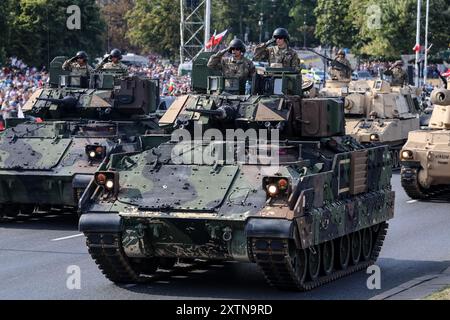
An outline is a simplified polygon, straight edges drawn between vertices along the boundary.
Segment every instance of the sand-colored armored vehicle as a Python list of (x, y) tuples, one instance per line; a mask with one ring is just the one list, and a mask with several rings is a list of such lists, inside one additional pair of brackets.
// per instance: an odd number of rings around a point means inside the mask
[(450, 193), (450, 89), (435, 89), (431, 95), (431, 101), (434, 106), (427, 130), (414, 131), (409, 133), (408, 140), (401, 151), (401, 182), (404, 189), (409, 196), (414, 199), (441, 199), (450, 200), (449, 191)]
[(415, 87), (407, 86), (402, 87), (396, 86), (392, 87), (386, 80), (375, 80), (341, 81), (333, 80), (327, 82), (326, 87), (321, 90), (320, 96), (327, 97), (344, 97), (346, 120), (346, 133), (352, 136), (362, 143), (377, 143), (389, 145), (392, 155), (394, 168), (399, 168), (400, 164), (399, 151), (407, 139), (409, 131), (420, 130), (420, 118), (419, 120), (420, 107), (418, 99), (419, 91)]
[(7, 119), (6, 124), (7, 129), (0, 135), (0, 217), (16, 217), (19, 213), (29, 215), (34, 212), (51, 211), (76, 211), (79, 199), (100, 164), (108, 160), (112, 153), (141, 150), (142, 145), (139, 136), (157, 128), (157, 119), (149, 114), (156, 109), (159, 95), (157, 81), (135, 77), (121, 78), (111, 70), (91, 74), (90, 77), (74, 76), (60, 70), (65, 57), (57, 57), (51, 63), (50, 86), (36, 91), (22, 109), (26, 117), (22, 119)]
[[(179, 97), (161, 119), (160, 124), (179, 129), (168, 136), (150, 135), (142, 137), (143, 144), (151, 146), (144, 152), (112, 155), (109, 163), (102, 164), (80, 201), (82, 213), (79, 226), (86, 237), (90, 254), (106, 277), (116, 283), (131, 283), (145, 281), (159, 268), (166, 268), (168, 259), (230, 260), (256, 263), (270, 284), (280, 289), (307, 290), (365, 268), (377, 259), (387, 231), (387, 221), (393, 217), (395, 196), (391, 186), (391, 158), (387, 146), (364, 146), (345, 133), (343, 102), (332, 98), (304, 99), (299, 91), (301, 74), (287, 70), (269, 69), (253, 78), (252, 95), (241, 95), (238, 84), (231, 79), (209, 75), (205, 69), (207, 54), (203, 54), (193, 65), (193, 87), (206, 92)], [(204, 82), (198, 87), (196, 80)]]

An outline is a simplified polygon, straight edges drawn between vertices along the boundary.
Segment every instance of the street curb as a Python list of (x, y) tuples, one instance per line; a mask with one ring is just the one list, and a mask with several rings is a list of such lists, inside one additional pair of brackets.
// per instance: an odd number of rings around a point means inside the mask
[(439, 291), (450, 284), (450, 266), (442, 272), (438, 274), (432, 274), (416, 278), (400, 285), (392, 289), (375, 296), (368, 300), (407, 300), (422, 299), (431, 294)]

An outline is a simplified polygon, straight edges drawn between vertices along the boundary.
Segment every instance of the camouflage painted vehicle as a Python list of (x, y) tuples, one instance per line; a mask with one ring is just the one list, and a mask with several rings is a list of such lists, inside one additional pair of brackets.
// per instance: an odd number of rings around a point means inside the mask
[(320, 92), (320, 96), (335, 97), (344, 97), (346, 120), (346, 133), (352, 136), (360, 142), (365, 144), (370, 143), (389, 145), (392, 154), (393, 162), (393, 168), (400, 168), (400, 162), (399, 151), (407, 139), (409, 131), (420, 130), (420, 122), (419, 115), (421, 111), (420, 103), (418, 98), (420, 94), (416, 88), (408, 86), (402, 87), (393, 87), (385, 80), (361, 80), (357, 81), (328, 81), (326, 87)]
[(159, 95), (157, 82), (151, 80), (134, 77), (120, 79), (113, 73), (108, 71), (92, 74), (89, 79), (81, 76), (72, 76), (61, 71), (61, 64), (65, 57), (57, 57), (51, 63), (50, 86), (36, 91), (22, 109), (26, 117), (22, 119), (7, 119), (6, 124), (7, 129), (0, 135), (0, 217), (15, 217), (20, 213), (29, 215), (33, 212), (55, 210), (76, 211), (79, 198), (100, 164), (108, 160), (111, 153), (137, 151), (141, 149), (141, 142), (139, 136), (157, 128), (157, 120), (148, 114), (156, 109)]
[[(393, 217), (395, 195), (391, 188), (391, 158), (387, 146), (364, 146), (345, 134), (343, 101), (328, 98), (304, 99), (299, 91), (301, 78), (299, 74), (285, 70), (268, 69), (253, 79), (252, 95), (231, 94), (227, 84), (237, 90), (230, 79), (204, 74), (209, 94), (193, 94), (178, 98), (161, 119), (160, 124), (180, 129), (169, 135), (149, 135), (142, 137), (145, 152), (113, 155), (108, 163), (102, 164), (80, 201), (82, 213), (78, 227), (86, 236), (90, 254), (106, 277), (116, 283), (132, 283), (146, 280), (160, 268), (164, 269), (173, 265), (178, 259), (227, 260), (256, 263), (270, 284), (280, 289), (307, 290), (365, 268), (377, 259), (388, 227), (387, 221)], [(193, 85), (196, 89), (196, 73), (206, 62), (194, 62)], [(224, 134), (233, 134), (226, 139), (219, 138)], [(239, 140), (241, 132), (249, 135)], [(228, 154), (224, 161), (220, 154)], [(195, 136), (196, 131), (206, 133)]]
[(414, 131), (409, 133), (408, 141), (404, 146), (401, 152), (401, 182), (404, 189), (409, 196), (414, 199), (441, 199), (450, 200), (449, 194), (450, 190), (450, 89), (435, 89), (431, 95), (431, 101), (434, 105), (432, 114), (427, 130)]

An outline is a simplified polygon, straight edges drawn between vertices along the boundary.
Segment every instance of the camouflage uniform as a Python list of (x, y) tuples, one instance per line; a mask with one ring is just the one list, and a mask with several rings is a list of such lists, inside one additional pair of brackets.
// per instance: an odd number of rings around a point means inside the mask
[(224, 77), (237, 77), (242, 80), (249, 79), (255, 74), (256, 70), (253, 62), (243, 56), (238, 61), (234, 56), (230, 57), (222, 57), (227, 52), (220, 51), (210, 57), (207, 66), (214, 69), (221, 70)]
[(265, 43), (257, 46), (255, 50), (254, 60), (267, 60), (270, 64), (275, 63), (279, 63), (283, 65), (283, 67), (290, 67), (298, 69), (300, 64), (300, 60), (296, 52), (288, 47), (282, 49), (277, 46), (269, 47)]
[(99, 66), (97, 68), (98, 70), (107, 69), (120, 70), (126, 75), (128, 75), (128, 67), (120, 62), (115, 63), (111, 61), (108, 62), (101, 62)]
[(406, 73), (402, 68), (401, 66), (396, 66), (394, 67), (389, 69), (384, 72), (385, 75), (391, 76), (391, 85), (394, 86), (402, 86), (408, 83), (408, 77)]
[(352, 71), (350, 62), (343, 56), (339, 55), (333, 60), (344, 65), (348, 67), (349, 68), (344, 68), (343, 66), (337, 65), (333, 65), (333, 62), (329, 70), (330, 75), (333, 80), (340, 80), (338, 81), (347, 80), (351, 80), (351, 75)]
[(63, 63), (62, 68), (64, 70), (70, 71), (73, 75), (88, 76), (93, 70), (94, 69), (87, 64), (81, 65), (77, 62), (73, 62), (73, 61), (74, 60), (70, 59), (68, 60), (67, 60)]

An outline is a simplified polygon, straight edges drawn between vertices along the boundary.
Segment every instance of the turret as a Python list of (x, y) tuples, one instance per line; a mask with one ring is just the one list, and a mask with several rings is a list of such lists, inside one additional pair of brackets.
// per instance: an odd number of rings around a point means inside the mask
[(431, 118), (429, 122), (429, 128), (434, 129), (450, 129), (450, 90), (446, 89), (435, 89), (431, 94), (431, 101), (434, 105), (434, 106)]
[(29, 116), (42, 118), (46, 120), (63, 120), (84, 118), (89, 119), (101, 119), (124, 120), (138, 116), (147, 115), (156, 111), (159, 101), (159, 81), (135, 76), (131, 77), (125, 77), (120, 73), (110, 70), (93, 72), (88, 76), (72, 75), (59, 68), (64, 57), (57, 57), (51, 62), (49, 87), (37, 90), (23, 107), (24, 114)]

